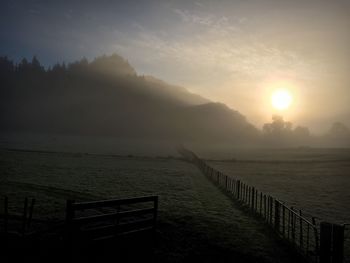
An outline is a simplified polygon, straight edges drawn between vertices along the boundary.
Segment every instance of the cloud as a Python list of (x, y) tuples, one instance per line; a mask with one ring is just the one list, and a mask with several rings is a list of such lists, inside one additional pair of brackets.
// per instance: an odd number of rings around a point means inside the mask
[[(251, 75), (258, 76), (269, 74), (269, 72), (285, 70), (286, 71), (297, 71), (305, 76), (310, 73), (310, 69), (315, 70), (310, 64), (311, 62), (305, 61), (295, 53), (288, 51), (283, 51), (254, 41), (250, 42), (246, 42), (247, 39), (241, 39), (239, 34), (235, 34), (222, 36), (222, 32), (208, 29), (204, 34), (195, 34), (191, 37), (186, 37), (175, 40), (169, 40), (168, 37), (156, 31), (147, 30), (140, 27), (137, 33), (128, 37), (126, 49), (142, 49), (146, 60), (151, 56), (153, 60), (164, 60), (164, 65), (168, 65), (172, 63), (179, 63), (183, 66), (191, 68), (204, 69), (211, 69), (222, 70), (225, 72), (240, 72)], [(222, 31), (230, 30), (224, 27)]]
[(191, 22), (197, 24), (204, 25), (208, 26), (213, 25), (215, 17), (216, 16), (210, 15), (199, 15), (191, 13), (188, 10), (174, 9), (174, 13), (178, 14), (181, 18), (183, 22)]
[[(193, 33), (189, 37), (185, 37), (177, 43), (167, 43), (164, 47), (174, 50), (174, 46), (178, 47), (181, 46), (180, 52), (192, 58), (192, 62), (197, 61), (196, 58), (200, 58), (201, 65), (207, 62), (209, 66), (221, 67), (226, 70), (235, 72), (239, 71), (247, 74), (260, 76), (268, 74), (274, 71), (295, 71), (305, 77), (316, 75), (321, 71), (325, 71), (317, 60), (306, 59), (291, 49), (280, 49), (277, 47), (266, 43), (265, 39), (257, 34), (246, 25), (250, 21), (245, 17), (238, 17), (216, 16), (209, 13), (199, 12), (190, 12), (189, 10), (173, 9), (174, 13), (180, 17), (181, 21), (188, 24), (188, 28), (192, 26)], [(198, 27), (202, 28), (199, 31)]]
[(212, 28), (212, 29), (221, 30), (221, 29), (227, 32), (235, 31), (239, 31), (239, 28), (233, 24), (243, 24), (246, 20), (246, 18), (242, 17), (243, 18), (238, 18), (232, 19), (235, 21), (230, 21), (233, 20), (225, 16), (216, 16), (212, 14), (201, 12), (190, 12), (189, 10), (173, 9), (173, 12), (176, 14), (181, 18), (182, 22), (195, 24)]

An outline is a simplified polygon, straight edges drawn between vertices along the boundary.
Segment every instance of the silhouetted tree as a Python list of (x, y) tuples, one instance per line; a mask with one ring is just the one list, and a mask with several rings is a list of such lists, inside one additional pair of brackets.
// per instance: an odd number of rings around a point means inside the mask
[(89, 63), (88, 61), (85, 57), (79, 61), (73, 62), (75, 63), (70, 63), (68, 66), (68, 70), (72, 72), (79, 73), (86, 73), (86, 72), (88, 69)]
[(334, 122), (329, 131), (329, 136), (330, 136), (336, 139), (350, 138), (350, 129), (344, 124), (340, 122)]
[(294, 134), (299, 137), (303, 138), (308, 137), (310, 136), (310, 132), (308, 128), (306, 127), (301, 126), (297, 126), (294, 130)]
[(36, 56), (33, 56), (31, 64), (32, 68), (35, 72), (42, 72), (44, 71), (44, 67), (42, 66), (41, 65), (39, 61)]
[(304, 145), (310, 142), (311, 135), (308, 127), (298, 126), (293, 130), (293, 123), (286, 121), (284, 121), (283, 117), (275, 114), (272, 118), (272, 122), (264, 124), (262, 129), (264, 137), (265, 142), (269, 144), (274, 144), (278, 145), (291, 146)]
[(100, 57), (94, 59), (90, 64), (93, 69), (101, 73), (114, 76), (117, 75), (127, 75), (136, 76), (136, 72), (132, 66), (124, 59), (120, 56), (116, 54), (112, 54), (112, 55), (108, 57), (104, 55)]
[(14, 73), (14, 65), (12, 61), (10, 61), (6, 56), (4, 57), (0, 57), (0, 77), (3, 78), (8, 76)]
[(18, 71), (20, 72), (24, 72), (28, 71), (29, 68), (29, 64), (27, 59), (25, 58), (23, 58), (19, 64), (17, 66)]
[(54, 64), (54, 65), (51, 70), (54, 73), (61, 74), (65, 72), (66, 70), (66, 68), (65, 63), (59, 64), (61, 63), (58, 63)]
[(267, 123), (263, 125), (263, 133), (268, 136), (280, 136), (288, 134), (291, 132), (292, 132), (292, 126), (293, 126), (291, 122), (287, 122), (283, 120), (283, 117), (279, 115), (273, 115), (272, 117), (272, 121), (271, 123)]

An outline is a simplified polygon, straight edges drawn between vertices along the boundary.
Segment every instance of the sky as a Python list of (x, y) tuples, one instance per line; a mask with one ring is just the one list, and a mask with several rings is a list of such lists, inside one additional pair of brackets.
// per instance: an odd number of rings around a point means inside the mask
[[(84, 57), (92, 59), (103, 54), (118, 53), (130, 62), (139, 74), (151, 75), (173, 84), (179, 85), (215, 101), (226, 103), (230, 107), (241, 112), (252, 123), (259, 127), (270, 121), (273, 114), (279, 114), (296, 125), (306, 125), (315, 133), (321, 133), (328, 129), (333, 122), (340, 121), (350, 126), (350, 1), (342, 0), (327, 1), (323, 0), (270, 0), (182, 1), (178, 0), (148, 1), (30, 1), (1, 1), (0, 16), (0, 55), (5, 55), (16, 61), (23, 57), (31, 58), (34, 54), (47, 66), (63, 61), (70, 62)], [(292, 105), (282, 112), (273, 109), (270, 102), (271, 93), (274, 89), (283, 87), (289, 90), (293, 97)]]

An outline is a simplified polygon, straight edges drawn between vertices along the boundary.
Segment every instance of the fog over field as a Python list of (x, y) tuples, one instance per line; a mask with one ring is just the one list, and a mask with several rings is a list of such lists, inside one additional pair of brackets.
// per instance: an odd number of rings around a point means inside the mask
[(295, 262), (350, 263), (350, 53), (350, 5), (348, 0), (312, 0), (306, 1), (260, 0), (195, 0), (73, 1), (3, 0), (0, 7), (0, 262), (106, 262), (110, 255), (120, 262), (226, 262), (291, 263)]
[(126, 60), (116, 54), (99, 57), (90, 62), (85, 59), (68, 64), (57, 64), (46, 71), (35, 56), (30, 63), (24, 58), (19, 64), (15, 64), (6, 57), (1, 58), (0, 67), (3, 86), (1, 90), (1, 124), (3, 133), (19, 132), (90, 136), (106, 136), (126, 139), (167, 140), (173, 143), (181, 143), (228, 144), (233, 146), (264, 147), (312, 146), (317, 147), (347, 147), (350, 142), (350, 129), (344, 124), (336, 121), (325, 135), (316, 135), (310, 133), (308, 127), (294, 126), (280, 115), (273, 115), (271, 122), (263, 125), (262, 130), (255, 126), (242, 114), (222, 103), (214, 102), (188, 91), (184, 88), (171, 85), (153, 77), (138, 75)]

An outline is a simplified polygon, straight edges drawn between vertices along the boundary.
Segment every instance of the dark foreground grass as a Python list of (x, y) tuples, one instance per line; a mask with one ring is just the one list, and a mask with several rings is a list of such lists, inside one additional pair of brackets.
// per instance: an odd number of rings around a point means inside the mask
[[(12, 214), (18, 212), (15, 208), (22, 205), (21, 201), (25, 196), (37, 198), (34, 216), (35, 221), (41, 219), (58, 222), (63, 221), (65, 201), (69, 197), (78, 200), (90, 200), (104, 198), (128, 197), (153, 194), (159, 195), (159, 212), (156, 244), (153, 254), (146, 257), (156, 262), (297, 262), (298, 258), (272, 236), (265, 226), (245, 212), (240, 210), (233, 202), (208, 180), (192, 165), (177, 159), (122, 157), (77, 154), (63, 153), (44, 153), (13, 151), (0, 151), (0, 171), (2, 175), (0, 181), (0, 192), (9, 196)], [(36, 242), (32, 251), (46, 250), (43, 254), (58, 259), (62, 256), (58, 229), (50, 233)], [(11, 250), (14, 255), (20, 253), (26, 249), (18, 242), (13, 240)], [(132, 254), (142, 257), (142, 247), (134, 245)], [(113, 256), (118, 257), (117, 250)], [(104, 258), (102, 254), (100, 260)]]

